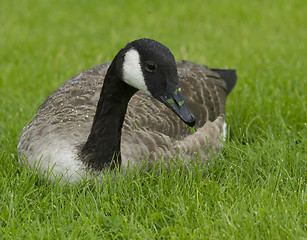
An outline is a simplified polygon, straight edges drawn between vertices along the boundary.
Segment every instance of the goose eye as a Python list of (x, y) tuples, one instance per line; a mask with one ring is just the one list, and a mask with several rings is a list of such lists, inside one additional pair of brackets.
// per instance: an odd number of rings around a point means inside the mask
[(154, 62), (151, 61), (147, 61), (146, 64), (146, 70), (150, 72), (154, 72), (156, 70), (156, 66)]

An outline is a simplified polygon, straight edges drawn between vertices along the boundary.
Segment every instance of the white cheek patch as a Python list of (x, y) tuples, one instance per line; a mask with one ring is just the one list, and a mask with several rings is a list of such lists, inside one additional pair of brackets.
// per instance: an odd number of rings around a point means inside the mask
[(128, 84), (136, 88), (141, 90), (146, 93), (146, 94), (151, 96), (151, 95), (146, 86), (140, 63), (140, 57), (138, 52), (134, 49), (130, 49), (125, 55), (123, 65), (123, 80)]

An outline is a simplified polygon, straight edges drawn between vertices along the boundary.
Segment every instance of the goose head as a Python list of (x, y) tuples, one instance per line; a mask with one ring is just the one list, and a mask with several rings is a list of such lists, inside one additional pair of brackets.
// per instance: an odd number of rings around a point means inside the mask
[(190, 126), (195, 126), (195, 119), (193, 115), (190, 111), (183, 96), (179, 83), (179, 79), (175, 59), (170, 50), (162, 44), (152, 39), (139, 39), (128, 44), (118, 53), (116, 67), (121, 69), (120, 74), (121, 74), (120, 78), (127, 84), (137, 89), (141, 90), (148, 95), (160, 101), (173, 111), (182, 121)]

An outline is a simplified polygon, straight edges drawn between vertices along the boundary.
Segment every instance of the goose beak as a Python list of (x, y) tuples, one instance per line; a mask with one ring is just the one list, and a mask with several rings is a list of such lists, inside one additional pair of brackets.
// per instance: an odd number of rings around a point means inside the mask
[(174, 85), (168, 84), (166, 94), (159, 96), (156, 97), (159, 101), (163, 103), (175, 113), (183, 122), (192, 127), (195, 125), (195, 118), (194, 116), (189, 109), (185, 100), (182, 94), (181, 89), (178, 85)]

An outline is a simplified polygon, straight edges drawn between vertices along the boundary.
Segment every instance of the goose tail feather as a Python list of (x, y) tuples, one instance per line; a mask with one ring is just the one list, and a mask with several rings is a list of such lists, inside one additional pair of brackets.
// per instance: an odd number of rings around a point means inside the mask
[(236, 70), (230, 69), (210, 69), (213, 71), (219, 74), (221, 78), (225, 81), (227, 89), (227, 95), (229, 94), (235, 85), (236, 83), (237, 77)]

